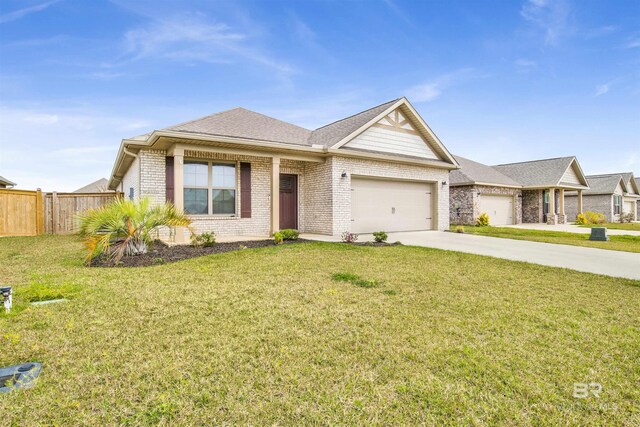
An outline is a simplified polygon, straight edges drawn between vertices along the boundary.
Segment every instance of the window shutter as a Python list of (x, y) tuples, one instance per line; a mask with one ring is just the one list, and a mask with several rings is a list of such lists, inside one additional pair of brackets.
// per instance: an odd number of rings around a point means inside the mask
[(240, 163), (240, 179), (241, 185), (240, 192), (241, 214), (241, 218), (251, 218), (251, 163)]
[(165, 169), (166, 175), (166, 201), (174, 204), (174, 157), (166, 157)]

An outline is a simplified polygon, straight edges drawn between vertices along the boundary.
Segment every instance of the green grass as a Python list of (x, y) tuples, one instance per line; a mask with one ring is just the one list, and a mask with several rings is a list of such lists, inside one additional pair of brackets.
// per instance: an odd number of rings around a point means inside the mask
[[(306, 243), (232, 252), (139, 269), (83, 268), (81, 243), (74, 237), (0, 238), (0, 283), (14, 286), (16, 303), (24, 308), (10, 316), (0, 316), (0, 366), (40, 360), (45, 368), (36, 388), (0, 395), (2, 425), (496, 425), (637, 425), (640, 420), (640, 282), (465, 254), (412, 247), (365, 247), (326, 243)], [(35, 285), (49, 289), (49, 295), (73, 296), (68, 302), (35, 307), (25, 304)], [(572, 398), (574, 383), (601, 383), (601, 398)], [(367, 289), (352, 284), (358, 280), (376, 281), (381, 286)], [(333, 274), (349, 272), (348, 281), (335, 281)]]
[[(590, 241), (588, 232), (583, 234), (579, 233), (539, 230), (535, 230), (505, 227), (492, 227), (462, 226), (465, 233), (481, 235), (493, 237), (559, 244), (579, 246), (630, 252), (640, 252), (640, 236), (616, 235), (609, 235), (610, 241), (605, 242), (597, 241)], [(451, 230), (454, 231), (460, 226), (452, 226)]]
[(595, 227), (606, 227), (612, 229), (627, 230), (636, 231), (640, 231), (640, 222), (636, 223), (613, 223), (597, 224), (593, 224), (579, 225), (582, 227), (592, 228)]

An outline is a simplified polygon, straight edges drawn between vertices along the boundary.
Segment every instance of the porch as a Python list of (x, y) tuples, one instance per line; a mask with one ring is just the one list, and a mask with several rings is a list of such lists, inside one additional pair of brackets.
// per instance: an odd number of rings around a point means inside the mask
[(550, 225), (563, 224), (573, 221), (576, 218), (567, 218), (566, 209), (565, 191), (576, 191), (577, 213), (583, 212), (583, 190), (572, 187), (551, 187), (545, 188), (526, 189), (522, 191), (522, 195), (523, 223), (542, 223)]

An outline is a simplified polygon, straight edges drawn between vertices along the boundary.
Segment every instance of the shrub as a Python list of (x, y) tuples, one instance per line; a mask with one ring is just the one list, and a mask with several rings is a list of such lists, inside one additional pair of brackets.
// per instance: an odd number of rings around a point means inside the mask
[(489, 218), (488, 214), (483, 212), (477, 219), (476, 224), (478, 226), (489, 226)]
[(588, 223), (587, 222), (585, 215), (582, 213), (578, 213), (576, 217), (576, 224), (580, 225), (584, 225)]
[(375, 242), (382, 243), (382, 242), (386, 242), (388, 237), (387, 233), (383, 231), (377, 231), (379, 232), (374, 232), (373, 234)]
[(120, 197), (110, 204), (99, 208), (87, 211), (80, 215), (80, 232), (84, 239), (84, 243), (89, 252), (87, 257), (88, 261), (97, 256), (104, 253), (112, 259), (114, 263), (118, 263), (123, 256), (129, 256), (147, 253), (147, 249), (152, 240), (151, 234), (160, 227), (187, 226), (191, 223), (184, 213), (180, 212), (170, 203), (151, 207), (149, 198), (142, 198), (138, 203)]
[(357, 241), (359, 236), (358, 235), (358, 234), (348, 232), (344, 232), (341, 237), (343, 243), (353, 243)]
[(620, 214), (620, 215), (619, 219), (620, 223), (629, 223), (633, 221), (634, 220), (634, 216), (633, 213), (629, 212), (630, 213), (626, 213)]
[(273, 236), (275, 244), (282, 244), (284, 240), (283, 232), (279, 231), (275, 233), (274, 234)]
[(586, 221), (586, 224), (601, 224), (605, 223), (606, 219), (604, 215), (603, 214), (590, 211), (587, 211), (583, 213)]
[(465, 231), (464, 227), (459, 225), (459, 226), (456, 227), (455, 230), (456, 233), (465, 233)]
[(282, 234), (283, 240), (297, 240), (299, 237), (299, 233), (297, 230), (291, 229), (286, 229), (278, 231)]
[(215, 233), (213, 232), (206, 232), (199, 235), (192, 234), (191, 239), (192, 245), (195, 246), (209, 247), (214, 246), (216, 242)]

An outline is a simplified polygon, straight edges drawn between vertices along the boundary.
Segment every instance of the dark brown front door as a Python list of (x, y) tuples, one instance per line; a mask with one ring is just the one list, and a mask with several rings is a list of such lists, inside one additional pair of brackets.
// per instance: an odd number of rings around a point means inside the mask
[(279, 188), (280, 196), (280, 229), (298, 229), (298, 194), (297, 175), (281, 174)]

